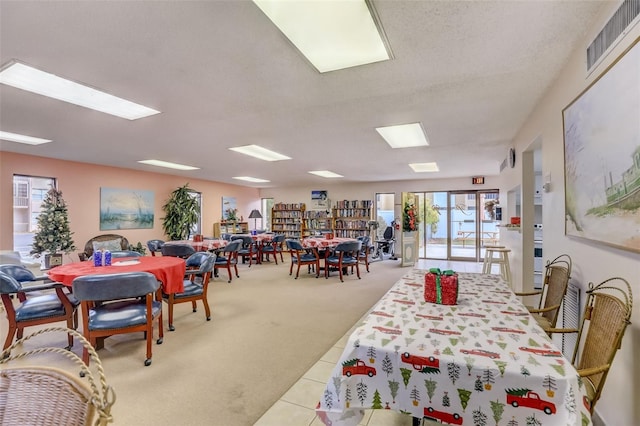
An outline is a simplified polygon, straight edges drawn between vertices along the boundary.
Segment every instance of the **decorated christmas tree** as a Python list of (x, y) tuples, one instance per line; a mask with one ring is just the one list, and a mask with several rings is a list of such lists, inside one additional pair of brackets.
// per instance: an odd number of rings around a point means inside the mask
[(41, 206), (42, 210), (37, 220), (38, 224), (38, 230), (34, 237), (33, 248), (30, 253), (38, 255), (44, 253), (51, 254), (55, 254), (59, 252), (69, 253), (76, 249), (72, 236), (69, 225), (67, 205), (62, 197), (62, 192), (52, 187), (47, 193)]

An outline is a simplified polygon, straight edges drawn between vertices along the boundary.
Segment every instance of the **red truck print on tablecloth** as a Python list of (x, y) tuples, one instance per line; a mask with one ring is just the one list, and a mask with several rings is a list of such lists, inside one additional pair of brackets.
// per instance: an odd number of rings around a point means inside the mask
[(424, 417), (430, 420), (434, 420), (449, 424), (462, 425), (463, 423), (463, 418), (459, 414), (455, 413), (451, 414), (446, 412), (436, 410), (431, 407), (424, 407)]
[(402, 334), (402, 331), (398, 329), (390, 328), (379, 326), (377, 326), (371, 327), (386, 334), (389, 334), (398, 335)]
[(461, 335), (461, 333), (457, 331), (453, 330), (439, 329), (434, 328), (430, 328), (428, 331), (432, 333), (434, 333), (444, 335)]
[(343, 371), (342, 374), (350, 377), (353, 375), (366, 375), (372, 377), (376, 375), (376, 368), (367, 365), (361, 360), (356, 358), (342, 363), (343, 367)]
[(494, 331), (512, 333), (525, 334), (526, 332), (522, 330), (518, 329), (511, 328), (505, 327), (492, 327), (491, 329)]
[(561, 357), (562, 355), (561, 351), (555, 350), (541, 348), (525, 347), (519, 347), (519, 350), (529, 352), (538, 355), (549, 357)]
[(520, 389), (506, 389), (506, 402), (514, 407), (523, 406), (540, 410), (549, 415), (556, 413), (556, 406), (552, 402), (540, 399), (539, 395), (529, 389), (522, 388)]
[(488, 357), (492, 359), (498, 359), (500, 358), (500, 354), (493, 352), (488, 351), (479, 349), (460, 349), (460, 351), (464, 354), (468, 354), (475, 355), (484, 356)]
[(402, 361), (406, 363), (411, 364), (415, 370), (425, 373), (439, 373), (439, 359), (432, 356), (425, 357), (413, 355), (408, 352), (404, 352), (401, 356)]

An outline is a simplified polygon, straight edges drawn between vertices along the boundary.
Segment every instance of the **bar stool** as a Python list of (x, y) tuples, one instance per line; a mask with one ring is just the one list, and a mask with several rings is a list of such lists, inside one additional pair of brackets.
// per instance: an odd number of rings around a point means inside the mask
[(504, 248), (506, 247), (502, 245), (486, 245), (484, 246), (485, 250), (485, 256), (484, 254), (482, 273), (485, 274), (489, 274), (491, 273), (491, 269), (489, 260), (492, 256), (492, 253), (487, 250), (491, 249)]
[[(491, 270), (494, 263), (500, 265), (500, 274), (505, 281), (511, 286), (511, 274), (508, 254), (511, 250), (503, 247), (501, 248), (486, 248), (485, 255), (485, 259), (489, 258), (488, 259), (487, 270), (489, 271), (485, 273), (491, 273)], [(494, 253), (498, 255), (494, 257)]]

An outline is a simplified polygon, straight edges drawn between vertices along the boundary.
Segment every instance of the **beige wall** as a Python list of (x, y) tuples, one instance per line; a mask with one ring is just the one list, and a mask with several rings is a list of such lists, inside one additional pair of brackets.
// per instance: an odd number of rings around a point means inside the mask
[[(591, 75), (587, 75), (585, 53), (586, 48), (620, 4), (617, 0), (601, 16), (585, 36), (579, 48), (568, 60), (566, 67), (542, 99), (518, 134), (514, 142), (519, 159), (523, 159), (523, 151), (529, 150), (532, 144), (541, 143), (542, 151), (542, 176), (551, 176), (552, 191), (543, 194), (543, 253), (545, 260), (567, 252), (573, 259), (572, 280), (583, 288), (582, 298), (589, 282), (598, 283), (610, 277), (617, 276), (623, 277), (630, 281), (634, 294), (635, 309), (621, 349), (616, 358), (606, 384), (602, 398), (596, 407), (597, 416), (607, 425), (640, 425), (640, 356), (640, 254), (616, 249), (593, 242), (566, 237), (564, 231), (564, 159), (562, 111), (627, 48), (640, 36), (640, 23), (636, 25), (618, 44)], [(523, 191), (523, 208), (527, 203), (524, 188), (531, 187), (532, 177), (519, 161), (514, 169), (505, 170), (500, 177), (501, 201), (513, 207), (514, 201), (507, 199), (506, 193), (519, 185)], [(508, 246), (514, 251), (512, 261), (518, 271), (526, 270), (524, 264), (530, 259), (528, 254), (532, 249), (532, 230), (523, 228), (523, 233), (509, 233)]]
[[(222, 215), (221, 196), (236, 197), (239, 211), (246, 221), (251, 210), (260, 207), (259, 190), (251, 188), (201, 180), (189, 179), (172, 175), (136, 171), (125, 169), (51, 159), (5, 152), (0, 152), (0, 250), (13, 250), (12, 205), (12, 180), (14, 174), (52, 177), (57, 178), (58, 188), (63, 192), (63, 196), (68, 205), (71, 228), (76, 247), (81, 252), (86, 241), (96, 235), (113, 232), (99, 230), (100, 187), (149, 190), (154, 192), (155, 212), (154, 228), (116, 231), (134, 244), (156, 238), (166, 239), (162, 229), (163, 205), (171, 192), (186, 183), (194, 190), (202, 193), (202, 226), (204, 236), (213, 235), (213, 223), (219, 221)], [(75, 254), (65, 257), (65, 262), (78, 260)]]

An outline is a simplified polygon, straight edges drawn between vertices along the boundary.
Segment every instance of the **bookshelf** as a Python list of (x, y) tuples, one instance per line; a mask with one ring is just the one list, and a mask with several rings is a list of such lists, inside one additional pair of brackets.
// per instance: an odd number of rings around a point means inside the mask
[(312, 236), (323, 231), (331, 231), (333, 227), (332, 224), (332, 220), (328, 212), (323, 210), (315, 211), (316, 210), (304, 211), (304, 223), (303, 221), (304, 229), (303, 236)]
[(273, 206), (271, 218), (271, 231), (277, 234), (284, 234), (286, 238), (294, 238), (298, 239), (302, 238), (304, 231), (304, 221), (305, 203), (277, 203)]
[(249, 233), (248, 222), (216, 222), (213, 226), (213, 234), (214, 238), (220, 238), (224, 234), (242, 234)]
[(347, 238), (354, 238), (365, 235), (369, 232), (368, 223), (371, 219), (372, 200), (344, 200), (336, 202), (335, 206), (332, 210), (333, 222), (333, 232), (336, 237)]

